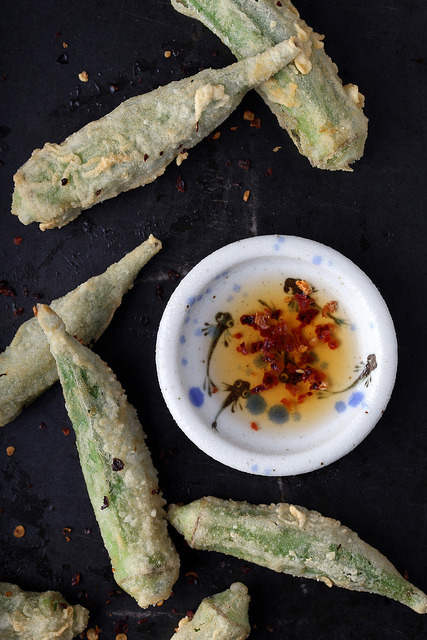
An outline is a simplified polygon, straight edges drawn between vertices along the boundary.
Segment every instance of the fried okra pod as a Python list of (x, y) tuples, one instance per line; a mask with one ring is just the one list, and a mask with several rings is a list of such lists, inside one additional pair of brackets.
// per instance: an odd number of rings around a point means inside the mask
[(172, 636), (171, 640), (245, 640), (249, 636), (250, 630), (248, 615), (249, 597), (247, 587), (241, 583), (233, 583), (228, 590), (203, 599), (191, 621), (188, 617), (183, 618), (179, 623), (177, 632)]
[(184, 506), (171, 505), (168, 518), (192, 548), (218, 551), (284, 573), (325, 582), (330, 588), (334, 585), (357, 591), (365, 591), (382, 595), (398, 601), (419, 613), (427, 613), (427, 596), (401, 576), (390, 562), (375, 549), (363, 541), (352, 531), (335, 520), (324, 517), (317, 512), (283, 503), (268, 505), (252, 505), (245, 502), (235, 502), (206, 497)]
[(182, 161), (187, 151), (220, 125), (237, 106), (247, 91), (270, 77), (292, 60), (300, 51), (294, 38), (275, 46), (260, 54), (219, 70), (207, 69), (192, 77), (171, 83), (144, 95), (131, 98), (104, 117), (87, 125), (60, 144), (46, 144), (42, 149), (35, 150), (30, 158), (14, 176), (15, 187), (11, 211), (25, 224), (38, 221), (41, 229), (61, 227), (77, 217), (81, 211), (120, 193), (146, 184), (155, 180), (175, 158)]
[(18, 586), (8, 583), (0, 582), (0, 637), (5, 640), (70, 640), (85, 630), (88, 622), (89, 612), (81, 605), (71, 606), (67, 603), (60, 593), (52, 591), (47, 591), (42, 593), (22, 591)]
[[(127, 254), (118, 262), (113, 264), (103, 273), (88, 280), (72, 291), (51, 303), (51, 307), (60, 314), (66, 324), (67, 330), (86, 344), (99, 338), (109, 324), (124, 295), (131, 287), (139, 271), (147, 261), (161, 249), (161, 242), (150, 235), (149, 239)], [(0, 427), (17, 417), (25, 406), (29, 404), (59, 379), (55, 361), (51, 354), (48, 343), (36, 319), (32, 318), (21, 325), (10, 345), (0, 356)]]
[(367, 133), (367, 120), (362, 111), (364, 100), (356, 85), (350, 84), (343, 86), (337, 74), (337, 67), (324, 51), (323, 37), (316, 33), (300, 18), (297, 10), (289, 0), (278, 2), (271, 0), (171, 0), (174, 8), (185, 15), (199, 20), (218, 36), (239, 59), (259, 53), (274, 44), (295, 35), (302, 42), (303, 50), (293, 63), (285, 67), (272, 78), (258, 87), (258, 91), (277, 118), (281, 127), (286, 129), (301, 154), (305, 155), (314, 167), (332, 170), (349, 170), (349, 164), (357, 160), (362, 156)]
[(179, 558), (168, 535), (163, 499), (159, 490), (157, 476), (136, 411), (128, 402), (124, 391), (111, 369), (95, 354), (67, 333), (63, 321), (47, 305), (37, 305), (37, 319), (46, 335), (52, 354), (56, 361), (67, 410), (74, 427), (80, 462), (88, 491), (106, 548), (110, 556), (116, 582), (144, 608), (168, 598), (179, 573)]

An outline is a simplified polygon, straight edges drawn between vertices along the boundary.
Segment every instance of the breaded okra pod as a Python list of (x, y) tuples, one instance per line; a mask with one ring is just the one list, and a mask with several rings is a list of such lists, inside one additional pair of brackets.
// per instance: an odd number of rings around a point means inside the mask
[[(72, 291), (51, 303), (51, 307), (60, 314), (66, 324), (67, 330), (86, 344), (99, 338), (109, 324), (124, 295), (132, 286), (134, 280), (143, 265), (161, 249), (161, 242), (150, 235), (148, 240), (123, 257), (119, 262), (113, 264), (103, 273), (88, 280)], [(10, 345), (0, 356), (0, 427), (16, 418), (25, 406), (29, 404), (59, 379), (55, 361), (51, 354), (48, 343), (36, 319), (32, 318), (21, 325)]]
[(247, 587), (241, 583), (233, 583), (228, 590), (203, 599), (191, 621), (188, 617), (183, 618), (179, 623), (177, 632), (172, 636), (171, 640), (245, 640), (249, 636), (250, 630), (248, 615), (249, 597)]
[(303, 44), (303, 52), (290, 64), (277, 73), (274, 78), (260, 85), (257, 90), (278, 119), (280, 126), (288, 132), (301, 154), (305, 155), (313, 166), (323, 169), (336, 170), (349, 170), (349, 164), (362, 157), (367, 133), (367, 120), (362, 111), (364, 100), (356, 85), (350, 84), (343, 86), (337, 74), (337, 67), (325, 53), (321, 36), (315, 32), (299, 17), (299, 13), (289, 0), (278, 2), (272, 0), (172, 0), (173, 7), (185, 15), (198, 19), (217, 35), (239, 59), (259, 53), (274, 44), (295, 35)]
[(59, 592), (47, 591), (42, 593), (34, 592), (25, 592), (14, 584), (0, 582), (0, 639), (5, 640), (70, 640), (85, 630), (88, 622), (89, 612), (80, 605), (70, 606)]
[(179, 573), (179, 558), (168, 535), (163, 499), (159, 490), (157, 476), (136, 411), (128, 402), (124, 391), (110, 368), (95, 354), (67, 333), (63, 321), (47, 305), (37, 305), (37, 319), (45, 333), (57, 365), (67, 410), (74, 427), (80, 462), (88, 491), (106, 548), (110, 556), (116, 582), (144, 608), (168, 598)]
[(317, 512), (283, 503), (268, 505), (252, 505), (245, 502), (236, 502), (207, 497), (183, 506), (172, 505), (169, 510), (168, 518), (175, 528), (182, 534), (191, 547), (222, 552), (266, 567), (275, 571), (325, 582), (330, 588), (334, 585), (357, 591), (365, 591), (382, 595), (398, 601), (419, 613), (427, 613), (427, 596), (402, 577), (388, 560), (375, 549), (363, 541), (352, 531), (335, 520), (324, 517)]
[(300, 52), (295, 38), (275, 46), (260, 54), (220, 70), (206, 69), (192, 77), (171, 83), (144, 95), (131, 98), (104, 117), (87, 125), (60, 144), (47, 144), (40, 150), (34, 151), (31, 157), (14, 176), (15, 187), (11, 211), (25, 224), (38, 221), (41, 229), (61, 227), (77, 217), (81, 211), (120, 193), (154, 181), (176, 157), (178, 162), (186, 157), (187, 150), (195, 145), (223, 122), (239, 103), (247, 91), (270, 77), (292, 60)]

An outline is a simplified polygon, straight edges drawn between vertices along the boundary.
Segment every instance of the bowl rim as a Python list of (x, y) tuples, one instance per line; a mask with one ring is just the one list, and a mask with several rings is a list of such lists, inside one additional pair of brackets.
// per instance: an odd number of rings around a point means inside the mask
[[(244, 472), (260, 475), (295, 475), (312, 471), (332, 463), (349, 453), (365, 438), (379, 421), (388, 403), (394, 386), (397, 369), (397, 340), (393, 322), (387, 306), (378, 289), (371, 280), (356, 264), (336, 250), (319, 242), (297, 236), (273, 234), (242, 239), (224, 246), (210, 254), (195, 265), (178, 285), (168, 302), (161, 318), (156, 341), (156, 366), (159, 385), (166, 404), (176, 423), (194, 444), (212, 458), (228, 466)], [(175, 361), (182, 325), (187, 308), (188, 299), (208, 285), (216, 275), (237, 265), (248, 259), (248, 249), (257, 251), (257, 257), (277, 255), (271, 249), (273, 241), (282, 243), (298, 254), (318, 252), (334, 266), (321, 266), (331, 272), (345, 273), (346, 279), (356, 284), (358, 290), (370, 308), (374, 309), (381, 326), (380, 340), (388, 365), (382, 368), (381, 389), (367, 415), (363, 412), (358, 412), (350, 419), (348, 428), (307, 451), (295, 452), (291, 455), (256, 452), (228, 441), (217, 431), (211, 430), (207, 432), (205, 423), (195, 411), (189, 400), (176, 393), (177, 386), (170, 363)], [(177, 350), (171, 355), (174, 344)]]

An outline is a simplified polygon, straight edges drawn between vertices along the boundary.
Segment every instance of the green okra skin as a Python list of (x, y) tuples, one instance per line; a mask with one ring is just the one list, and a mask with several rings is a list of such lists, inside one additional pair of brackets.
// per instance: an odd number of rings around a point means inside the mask
[(173, 526), (183, 535), (192, 548), (218, 551), (266, 567), (275, 571), (325, 582), (330, 588), (334, 585), (352, 590), (376, 593), (398, 601), (419, 613), (427, 613), (427, 596), (402, 577), (388, 560), (375, 549), (363, 541), (352, 531), (335, 520), (324, 517), (317, 512), (283, 503), (268, 505), (252, 505), (245, 502), (235, 502), (206, 497), (184, 506), (171, 505), (168, 517)]
[(299, 38), (303, 46), (303, 53), (291, 64), (281, 70), (271, 79), (259, 86), (257, 90), (278, 119), (280, 126), (288, 132), (301, 154), (305, 155), (314, 167), (332, 170), (349, 170), (349, 165), (362, 156), (367, 133), (367, 119), (362, 112), (363, 98), (356, 85), (343, 85), (337, 74), (337, 67), (326, 54), (319, 36), (299, 18), (299, 13), (289, 0), (284, 0), (280, 3), (270, 0), (170, 0), (175, 9), (187, 16), (198, 19), (218, 36), (239, 59), (259, 53), (275, 43), (294, 36)]
[(122, 589), (134, 597), (142, 608), (168, 598), (179, 573), (179, 558), (168, 535), (164, 506), (165, 502), (159, 490), (157, 475), (145, 442), (145, 436), (135, 410), (128, 402), (122, 387), (109, 367), (95, 354), (67, 333), (63, 321), (47, 305), (37, 305), (37, 319), (46, 335), (52, 354), (56, 361), (68, 413), (73, 424), (80, 461), (88, 492), (113, 569), (115, 579)]
[(0, 582), (0, 639), (5, 640), (70, 640), (87, 628), (89, 613), (85, 608), (79, 605), (73, 606), (69, 605), (59, 592), (47, 591), (42, 593), (22, 591), (18, 586), (8, 583)]
[(60, 144), (47, 144), (41, 149), (35, 150), (30, 158), (14, 176), (15, 187), (11, 211), (25, 224), (38, 221), (41, 229), (62, 227), (94, 204), (155, 180), (176, 157), (178, 162), (185, 158), (186, 151), (195, 145), (223, 122), (236, 107), (249, 89), (264, 81), (292, 60), (301, 51), (292, 39), (275, 46), (260, 54), (219, 70), (207, 69), (192, 77), (171, 83), (146, 94), (129, 99), (103, 118), (87, 125)]
[(250, 626), (248, 616), (248, 608), (250, 600), (246, 586), (241, 583), (233, 583), (228, 590), (203, 599), (191, 621), (188, 617), (183, 618), (179, 623), (177, 632), (172, 636), (171, 640), (246, 640), (250, 632)]
[[(151, 237), (126, 255), (118, 262), (113, 264), (103, 273), (90, 279), (64, 296), (51, 303), (52, 308), (59, 313), (64, 320), (68, 331), (79, 338), (86, 344), (99, 338), (110, 322), (124, 295), (131, 287), (139, 271), (146, 262), (161, 249), (161, 241)], [(0, 356), (0, 427), (17, 417), (25, 406), (29, 404), (59, 379), (55, 361), (51, 354), (48, 343), (36, 319), (32, 318), (21, 325), (10, 345)]]

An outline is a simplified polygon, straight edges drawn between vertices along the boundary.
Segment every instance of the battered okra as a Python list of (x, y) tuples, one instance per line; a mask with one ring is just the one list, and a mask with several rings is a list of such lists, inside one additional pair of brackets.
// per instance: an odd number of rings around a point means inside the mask
[(178, 625), (178, 630), (170, 640), (244, 640), (249, 636), (250, 628), (248, 616), (249, 596), (246, 586), (240, 583), (233, 583), (229, 589), (223, 592), (204, 599), (191, 620), (187, 617), (183, 618)]
[(129, 99), (103, 118), (87, 125), (60, 144), (46, 144), (42, 149), (35, 150), (30, 158), (14, 176), (15, 187), (11, 211), (25, 224), (38, 221), (41, 229), (61, 227), (77, 217), (81, 212), (97, 203), (155, 180), (176, 157), (178, 162), (186, 157), (187, 150), (195, 145), (223, 122), (236, 107), (248, 90), (269, 78), (301, 52), (292, 39), (253, 57), (219, 70), (207, 69), (192, 77), (171, 83), (144, 95)]
[[(148, 240), (126, 255), (118, 262), (111, 265), (104, 273), (90, 279), (72, 291), (51, 303), (52, 308), (59, 313), (64, 320), (70, 333), (77, 336), (86, 344), (99, 338), (110, 322), (125, 293), (130, 289), (138, 272), (147, 261), (161, 249), (161, 242), (150, 236)], [(29, 404), (59, 379), (55, 361), (51, 354), (48, 343), (36, 319), (32, 318), (21, 325), (9, 347), (0, 356), (0, 427), (16, 418), (25, 406)]]
[(343, 85), (337, 74), (337, 67), (326, 54), (323, 47), (323, 37), (316, 33), (300, 18), (297, 10), (289, 0), (278, 2), (272, 0), (172, 0), (172, 4), (179, 12), (199, 20), (215, 33), (239, 59), (259, 53), (274, 44), (295, 35), (303, 44), (303, 50), (293, 63), (284, 68), (271, 79), (259, 86), (257, 90), (278, 119), (280, 126), (288, 132), (301, 154), (305, 155), (313, 166), (323, 169), (336, 170), (348, 170), (350, 164), (362, 156), (367, 133), (367, 120), (362, 111), (364, 99), (354, 84)]
[(268, 505), (252, 505), (245, 502), (236, 502), (207, 497), (183, 506), (172, 505), (169, 510), (168, 518), (192, 548), (218, 551), (267, 567), (275, 571), (325, 582), (330, 588), (334, 585), (357, 591), (365, 591), (386, 596), (408, 606), (418, 613), (427, 613), (427, 596), (402, 577), (391, 563), (379, 552), (359, 538), (356, 533), (341, 525), (339, 521), (324, 517), (317, 512), (283, 503)]
[(33, 592), (25, 592), (15, 585), (1, 582), (0, 587), (0, 639), (5, 640), (70, 640), (85, 630), (88, 622), (89, 612), (81, 605), (71, 606), (67, 603), (60, 593), (51, 591), (41, 593)]
[(159, 490), (157, 477), (135, 409), (129, 404), (122, 388), (111, 369), (95, 354), (67, 333), (63, 322), (47, 305), (37, 305), (37, 318), (45, 333), (56, 362), (68, 412), (74, 427), (78, 452), (89, 495), (103, 539), (111, 560), (115, 579), (121, 588), (133, 596), (142, 608), (168, 598), (179, 571), (179, 558), (168, 535), (163, 499)]

